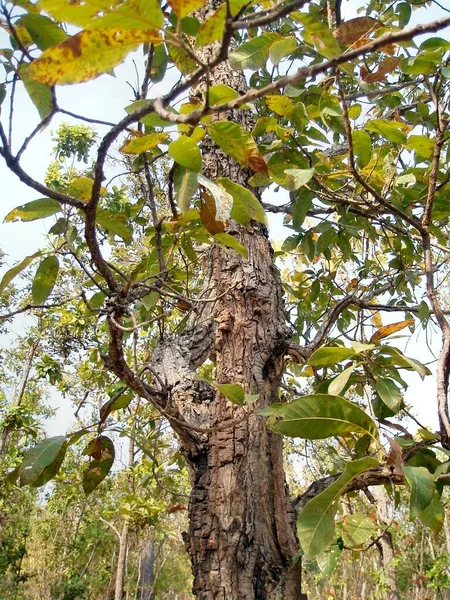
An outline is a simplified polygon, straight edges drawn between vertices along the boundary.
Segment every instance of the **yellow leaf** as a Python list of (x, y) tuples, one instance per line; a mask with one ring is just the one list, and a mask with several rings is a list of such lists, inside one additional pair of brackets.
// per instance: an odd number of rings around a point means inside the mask
[(119, 4), (110, 0), (91, 0), (87, 2), (76, 0), (40, 0), (39, 7), (59, 21), (73, 24), (82, 28), (97, 29), (117, 28), (123, 30), (153, 30), (163, 27), (164, 19), (158, 0), (124, 0)]
[(357, 41), (362, 37), (382, 26), (382, 23), (371, 17), (358, 17), (342, 23), (333, 33), (340, 44), (349, 45)]
[(152, 149), (167, 138), (169, 136), (165, 133), (154, 133), (149, 135), (136, 136), (129, 138), (123, 145), (120, 149), (121, 153), (132, 154), (140, 154), (147, 151)]
[(221, 40), (225, 26), (226, 14), (226, 3), (222, 3), (219, 8), (202, 23), (196, 38), (196, 46), (199, 47)]
[(382, 327), (382, 320), (381, 315), (379, 311), (371, 311), (372, 313), (372, 322), (375, 327), (380, 328)]
[(168, 2), (171, 7), (173, 11), (178, 17), (183, 18), (205, 5), (206, 0), (168, 0)]
[(369, 343), (373, 343), (380, 340), (385, 338), (413, 324), (414, 320), (412, 319), (407, 320), (391, 324), (384, 326), (377, 330), (372, 336), (369, 341)]
[(130, 51), (134, 51), (141, 43), (158, 43), (160, 39), (156, 31), (150, 30), (143, 31), (139, 30), (122, 30), (109, 29), (105, 30), (84, 30), (66, 40), (60, 44), (47, 50), (37, 59), (30, 64), (29, 75), (35, 80), (46, 85), (69, 84), (84, 82), (97, 77), (109, 71), (124, 60)]

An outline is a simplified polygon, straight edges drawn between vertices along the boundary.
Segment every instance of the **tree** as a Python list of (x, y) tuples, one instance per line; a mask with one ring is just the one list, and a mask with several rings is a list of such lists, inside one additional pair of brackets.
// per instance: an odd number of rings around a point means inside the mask
[[(430, 34), (450, 25), (449, 14), (429, 23), (407, 27), (414, 9), (435, 2), (368, 2), (364, 15), (343, 22), (340, 0), (292, 0), (282, 3), (203, 0), (126, 0), (122, 2), (43, 0), (37, 5), (21, 1), (1, 5), (11, 45), (0, 57), (5, 71), (3, 118), (0, 153), (9, 169), (45, 198), (15, 208), (5, 219), (29, 221), (57, 215), (49, 247), (23, 259), (3, 276), (1, 291), (29, 265), (39, 263), (31, 284), (31, 297), (4, 316), (27, 311), (51, 311), (66, 318), (66, 335), (88, 355), (94, 373), (108, 385), (125, 385), (101, 407), (98, 421), (74, 434), (51, 438), (28, 450), (15, 473), (22, 484), (42, 485), (59, 471), (69, 444), (87, 435), (84, 487), (89, 494), (109, 472), (114, 460), (114, 446), (107, 434), (111, 412), (125, 407), (132, 397), (120, 398), (126, 389), (154, 406), (175, 432), (190, 473), (189, 529), (184, 536), (194, 575), (193, 593), (200, 599), (298, 599), (302, 597), (298, 537), (305, 557), (314, 559), (336, 541), (335, 518), (342, 494), (372, 486), (406, 484), (410, 492), (410, 514), (436, 527), (444, 518), (440, 495), (447, 476), (450, 429), (447, 392), (449, 374), (450, 332), (440, 288), (446, 276), (449, 183), (447, 171), (448, 42), (438, 36), (415, 42), (420, 34)], [(402, 369), (426, 376), (430, 370), (384, 340), (418, 321), (436, 323), (444, 339), (436, 370), (439, 434), (423, 429), (416, 440), (391, 417), (409, 414), (401, 391), (407, 388)], [(144, 47), (145, 61), (133, 101), (120, 122), (109, 123), (69, 112), (58, 105), (56, 85), (80, 83), (112, 71), (133, 50)], [(59, 156), (73, 160), (69, 170), (40, 184), (22, 168), (20, 160), (32, 140), (59, 112), (103, 128), (92, 167), (87, 157), (95, 138), (82, 129), (59, 133)], [(333, 472), (326, 474), (295, 499), (285, 484), (282, 435), (308, 439), (338, 438), (342, 452)], [(15, 91), (22, 84), (39, 112), (40, 122), (16, 150), (12, 149)], [(274, 255), (267, 233), (266, 213), (282, 213), (293, 232)], [(120, 189), (107, 182), (108, 160), (120, 150), (125, 171)], [(402, 435), (390, 439), (388, 451), (381, 443), (376, 422)], [(281, 188), (290, 194), (286, 204), (268, 203), (262, 192), (274, 193)], [(380, 313), (404, 313), (403, 320), (382, 325)], [(148, 98), (155, 83), (166, 83), (166, 91), (155, 99)], [(171, 64), (181, 73), (177, 83), (169, 76)], [(302, 391), (299, 377), (309, 377)], [(278, 272), (283, 258), (287, 273)]]

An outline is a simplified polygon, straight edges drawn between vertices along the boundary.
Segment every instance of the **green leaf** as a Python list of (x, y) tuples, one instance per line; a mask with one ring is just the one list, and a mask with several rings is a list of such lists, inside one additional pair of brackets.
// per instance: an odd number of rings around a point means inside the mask
[(98, 208), (96, 212), (96, 220), (98, 225), (107, 231), (120, 237), (127, 245), (132, 242), (133, 232), (132, 228), (123, 217), (116, 214), (113, 214), (103, 209)]
[(226, 18), (226, 13), (227, 7), (226, 3), (222, 3), (217, 10), (202, 23), (196, 38), (196, 46), (201, 47), (222, 39)]
[(431, 474), (425, 467), (416, 467), (404, 466), (403, 470), (410, 492), (410, 519), (413, 520), (418, 517), (427, 507), (431, 503), (436, 488)]
[(24, 221), (32, 221), (54, 215), (55, 214), (61, 211), (60, 205), (56, 200), (48, 198), (40, 198), (15, 208), (7, 214), (4, 220), (5, 222)]
[(123, 153), (137, 155), (143, 153), (152, 149), (162, 142), (168, 138), (168, 134), (164, 133), (154, 133), (146, 135), (133, 137), (127, 140), (119, 150)]
[(198, 173), (197, 178), (198, 183), (209, 191), (210, 195), (214, 202), (214, 206), (215, 212), (214, 217), (217, 222), (225, 223), (230, 218), (233, 202), (233, 198), (221, 184), (212, 181)]
[(432, 500), (428, 506), (420, 513), (419, 517), (422, 523), (431, 528), (434, 534), (437, 535), (440, 531), (444, 523), (445, 517), (445, 509), (442, 503), (439, 498), (439, 494), (435, 492)]
[(41, 120), (48, 116), (54, 110), (54, 97), (52, 88), (45, 84), (35, 81), (30, 75), (30, 69), (32, 67), (28, 64), (22, 64), (19, 69), (19, 75), (32, 102), (38, 111)]
[(159, 36), (150, 30), (131, 30), (105, 29), (103, 30), (84, 30), (70, 37), (57, 46), (48, 49), (38, 58), (29, 65), (29, 76), (37, 82), (47, 86), (78, 83), (93, 79), (109, 71), (124, 60), (129, 53), (137, 48), (140, 44), (160, 41)]
[(338, 395), (344, 390), (355, 367), (356, 366), (352, 364), (351, 366), (347, 368), (338, 375), (330, 384), (328, 388), (328, 393), (332, 395)]
[(342, 525), (342, 534), (344, 545), (351, 548), (358, 549), (362, 548), (371, 538), (375, 538), (377, 533), (377, 529), (376, 525), (371, 517), (362, 513), (355, 513), (350, 515), (345, 516)]
[(378, 431), (376, 425), (366, 412), (353, 403), (341, 397), (328, 394), (313, 394), (285, 404), (272, 413), (270, 423), (273, 430), (284, 435), (306, 439), (323, 439), (352, 432), (365, 435), (369, 435), (374, 439), (378, 439)]
[(228, 121), (219, 121), (208, 126), (209, 133), (217, 145), (227, 154), (236, 160), (242, 166), (250, 167), (254, 171), (267, 173), (267, 166), (261, 156), (255, 141), (249, 132), (243, 127), (235, 123)]
[(189, 202), (196, 192), (198, 188), (198, 182), (196, 173), (190, 170), (177, 165), (174, 175), (174, 186), (175, 194), (180, 211), (184, 213), (189, 209)]
[(309, 359), (309, 365), (316, 367), (324, 367), (334, 365), (355, 355), (355, 350), (341, 347), (322, 347), (314, 352)]
[(224, 84), (218, 84), (211, 87), (208, 91), (209, 104), (212, 106), (216, 104), (220, 104), (229, 102), (239, 97), (239, 93), (235, 90), (229, 86)]
[(290, 54), (296, 50), (298, 46), (298, 41), (293, 37), (286, 37), (272, 44), (270, 48), (269, 55), (271, 62), (276, 66), (278, 66), (282, 59)]
[(365, 129), (379, 134), (386, 139), (390, 141), (404, 146), (407, 142), (406, 136), (401, 129), (404, 127), (404, 124), (393, 121), (380, 119), (370, 121), (365, 125)]
[(325, 577), (330, 578), (333, 574), (335, 570), (342, 552), (342, 549), (338, 543), (333, 543), (327, 551), (321, 553), (320, 555), (316, 556), (316, 560), (319, 568), (321, 572)]
[(45, 484), (58, 472), (64, 458), (67, 447), (67, 439), (64, 435), (48, 438), (26, 451), (19, 470), (20, 486), (31, 485), (36, 487)]
[(324, 491), (307, 503), (300, 514), (297, 521), (297, 532), (303, 551), (308, 559), (313, 558), (330, 546), (334, 539), (335, 531), (335, 517), (338, 507), (339, 499), (351, 481), (359, 474), (379, 464), (374, 458), (367, 457), (347, 464), (344, 470), (339, 478)]
[(115, 455), (115, 450), (113, 442), (106, 436), (100, 435), (90, 442), (83, 453), (91, 457), (90, 463), (83, 473), (83, 481), (82, 483), (85, 494), (91, 493), (109, 473), (114, 461)]
[(286, 176), (286, 181), (281, 185), (290, 191), (294, 191), (299, 189), (301, 187), (307, 185), (314, 175), (314, 169), (285, 169), (284, 172)]
[(238, 240), (231, 235), (227, 233), (218, 233), (213, 236), (216, 242), (218, 242), (223, 245), (233, 249), (244, 258), (248, 259), (248, 251), (246, 247), (241, 244)]
[(386, 354), (392, 357), (392, 362), (399, 366), (407, 369), (416, 371), (420, 376), (423, 381), (425, 376), (431, 375), (431, 371), (424, 365), (415, 359), (410, 358), (405, 356), (401, 351), (395, 348), (388, 346), (381, 346), (377, 349), (383, 354)]
[(281, 39), (279, 35), (274, 33), (263, 33), (263, 34), (253, 38), (239, 46), (236, 50), (229, 55), (229, 63), (232, 69), (242, 70), (246, 69), (255, 70), (265, 66), (266, 63), (269, 56), (269, 51), (273, 43)]
[(267, 224), (267, 218), (264, 210), (262, 206), (255, 196), (246, 188), (233, 182), (227, 178), (218, 178), (216, 181), (233, 197), (233, 203), (230, 215), (232, 219), (244, 225), (246, 225), (252, 220)]
[(71, 23), (80, 27), (88, 29), (109, 29), (152, 30), (161, 28), (164, 23), (163, 15), (158, 0), (125, 0), (119, 4), (105, 0), (91, 0), (81, 3), (77, 3), (70, 0), (40, 0), (39, 5), (41, 9), (49, 14), (59, 21)]
[(377, 379), (375, 386), (376, 391), (383, 402), (396, 415), (401, 409), (403, 402), (403, 398), (401, 392), (392, 379), (386, 378), (382, 379)]
[(206, 0), (168, 0), (168, 2), (171, 7), (173, 11), (178, 17), (183, 18), (187, 16), (199, 8), (205, 5)]
[(309, 13), (301, 13), (297, 12), (293, 15), (295, 19), (303, 24), (305, 28), (303, 35), (306, 42), (315, 46), (316, 49), (319, 53), (327, 58), (332, 58), (342, 54), (343, 50), (333, 34), (327, 26), (321, 20)]
[(357, 159), (357, 165), (361, 168), (365, 167), (370, 161), (372, 154), (372, 144), (370, 136), (366, 131), (362, 130), (354, 130), (352, 133), (352, 139), (354, 154)]
[(214, 385), (218, 391), (234, 404), (241, 406), (245, 403), (245, 391), (240, 385), (236, 384), (219, 384), (215, 383)]
[(122, 393), (120, 396), (112, 398), (106, 402), (100, 409), (100, 421), (103, 423), (112, 411), (122, 409), (128, 407), (130, 403), (134, 397), (134, 394), (130, 393)]
[(168, 148), (168, 153), (170, 157), (182, 167), (197, 172), (201, 171), (202, 165), (202, 159), (200, 150), (195, 142), (187, 136), (181, 135), (179, 138), (171, 142)]
[(32, 285), (32, 295), (34, 303), (40, 305), (44, 303), (53, 290), (59, 271), (59, 260), (55, 255), (51, 255), (44, 258), (41, 262), (36, 272)]
[(4, 275), (0, 283), (0, 293), (2, 293), (7, 286), (15, 277), (29, 266), (33, 261), (36, 258), (42, 254), (42, 251), (38, 251), (32, 255), (25, 258), (19, 263), (7, 271)]
[(39, 49), (43, 51), (64, 41), (68, 36), (61, 27), (48, 17), (38, 14), (29, 13), (24, 15), (19, 19), (19, 23), (25, 27), (33, 41)]

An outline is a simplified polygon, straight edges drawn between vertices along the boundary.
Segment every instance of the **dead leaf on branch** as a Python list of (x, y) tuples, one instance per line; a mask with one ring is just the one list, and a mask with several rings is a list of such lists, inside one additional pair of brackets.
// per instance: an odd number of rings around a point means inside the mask
[(339, 26), (333, 33), (338, 42), (342, 45), (348, 45), (353, 44), (369, 33), (383, 26), (381, 22), (371, 17), (358, 17), (342, 23)]

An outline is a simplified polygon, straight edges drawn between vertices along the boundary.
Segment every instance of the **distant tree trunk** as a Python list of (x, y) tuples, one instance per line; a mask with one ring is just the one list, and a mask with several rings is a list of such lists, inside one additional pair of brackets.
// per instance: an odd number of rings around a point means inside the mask
[[(129, 530), (129, 520), (124, 520), (119, 542), (119, 548), (116, 572), (115, 589), (115, 593), (114, 600), (122, 600), (126, 569), (128, 548)], [(134, 463), (134, 440), (131, 435), (129, 443), (128, 456), (128, 468), (131, 469)], [(130, 472), (128, 475), (128, 487), (131, 492), (133, 488), (133, 477)]]
[[(394, 550), (392, 536), (390, 531), (385, 531), (379, 540), (377, 546), (379, 550), (384, 573), (387, 585), (387, 590), (385, 596), (385, 600), (398, 600), (399, 596), (396, 579), (396, 575), (395, 570), (392, 565), (392, 561), (395, 555)], [(374, 489), (373, 494), (376, 499), (376, 506), (378, 517), (381, 522), (381, 526), (388, 524), (390, 519), (389, 514), (389, 500), (386, 492), (384, 488), (380, 487)]]
[[(211, 356), (215, 362), (216, 382), (240, 384), (248, 394), (257, 394), (258, 400), (252, 408), (257, 411), (279, 400), (278, 393), (284, 357), (288, 350), (290, 334), (283, 311), (282, 288), (273, 263), (273, 254), (265, 226), (255, 223), (247, 228), (232, 222), (226, 230), (248, 249), (248, 259), (217, 246), (212, 247), (205, 273), (202, 300), (195, 321), (179, 339), (161, 342), (155, 353), (156, 369), (168, 383), (185, 419), (198, 427), (209, 428), (209, 432), (197, 434), (195, 444), (183, 449), (191, 474), (192, 490), (189, 506), (189, 528), (185, 535), (185, 543), (191, 559), (194, 578), (193, 590), (198, 600), (297, 600), (301, 599), (300, 564), (291, 565), (298, 548), (294, 531), (295, 518), (289, 499), (284, 475), (282, 439), (268, 430), (263, 419), (254, 415), (249, 418), (246, 410), (229, 402), (226, 398), (192, 379), (196, 367)], [(227, 177), (246, 188), (251, 173), (222, 152), (208, 136), (203, 139), (203, 173), (207, 178)], [(225, 63), (211, 73), (210, 85), (224, 83), (239, 91), (246, 90), (246, 81), (241, 72), (234, 71)], [(250, 128), (253, 122), (249, 111), (235, 111), (217, 117)], [(199, 16), (202, 20), (223, 2), (210, 0)], [(205, 49), (201, 58), (206, 62), (212, 49)], [(229, 421), (240, 421), (226, 429), (220, 429)], [(203, 89), (200, 85), (193, 94), (201, 95)]]
[(139, 576), (136, 596), (136, 600), (152, 600), (154, 577), (155, 555), (155, 541), (154, 532), (152, 531), (150, 536), (144, 543), (139, 558)]

